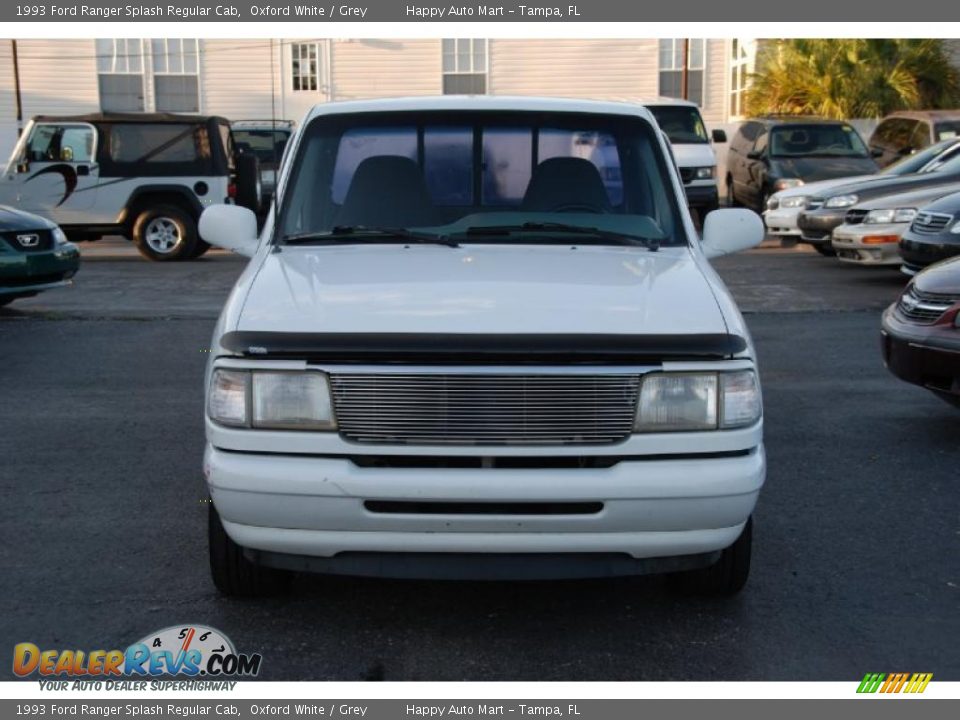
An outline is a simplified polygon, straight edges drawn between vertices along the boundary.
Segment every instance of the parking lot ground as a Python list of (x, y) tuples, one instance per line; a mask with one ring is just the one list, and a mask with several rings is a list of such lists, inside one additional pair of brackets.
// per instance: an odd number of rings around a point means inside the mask
[(242, 651), (263, 653), (262, 679), (279, 680), (858, 680), (868, 671), (929, 671), (936, 680), (960, 680), (960, 493), (958, 489), (960, 413), (924, 391), (901, 383), (885, 371), (878, 350), (879, 311), (901, 290), (905, 279), (895, 271), (849, 268), (809, 252), (762, 250), (719, 260), (716, 265), (741, 302), (758, 348), (764, 385), (769, 478), (756, 514), (754, 569), (745, 593), (728, 602), (677, 599), (658, 577), (581, 582), (455, 583), (300, 577), (289, 596), (253, 601), (223, 600), (210, 584), (206, 565), (205, 492), (200, 470), (203, 436), (202, 376), (213, 320), (243, 262), (217, 253), (197, 263), (161, 265), (130, 258), (88, 258), (74, 286), (0, 309), (0, 578), (0, 648), (29, 640), (44, 648), (121, 648), (155, 629), (182, 623), (205, 623), (225, 631)]

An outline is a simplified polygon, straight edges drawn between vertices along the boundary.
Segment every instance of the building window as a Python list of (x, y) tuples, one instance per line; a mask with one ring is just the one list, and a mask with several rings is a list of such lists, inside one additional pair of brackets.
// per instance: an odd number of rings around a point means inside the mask
[(743, 117), (745, 113), (744, 101), (750, 73), (752, 72), (755, 55), (755, 42), (734, 38), (731, 42), (730, 71), (730, 96), (729, 117), (734, 118)]
[(151, 39), (152, 62), (155, 96), (155, 109), (160, 112), (199, 112), (199, 41), (195, 39), (175, 39)]
[[(705, 39), (659, 39), (659, 96), (687, 99), (702, 106), (704, 91)], [(686, 95), (684, 91), (684, 58), (686, 58), (687, 84)]]
[(138, 39), (113, 38), (115, 39), (97, 39), (95, 43), (97, 62), (100, 105), (103, 111), (127, 112), (144, 110), (143, 74), (144, 70), (142, 41)]
[(487, 39), (442, 39), (443, 94), (485, 94), (487, 90), (488, 50)]
[(290, 45), (291, 51), (291, 67), (292, 87), (293, 91), (307, 91), (316, 92), (320, 88), (319, 57), (319, 47), (317, 43), (293, 43)]

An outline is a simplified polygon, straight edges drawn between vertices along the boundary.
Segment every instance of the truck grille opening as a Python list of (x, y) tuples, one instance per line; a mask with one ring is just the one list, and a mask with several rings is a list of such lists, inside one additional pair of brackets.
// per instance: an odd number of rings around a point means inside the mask
[(364, 455), (354, 455), (349, 458), (357, 467), (368, 468), (462, 469), (599, 469), (610, 468), (623, 461), (623, 457), (611, 455), (591, 456), (476, 456)]
[(380, 514), (454, 515), (521, 515), (526, 516), (587, 515), (600, 513), (604, 506), (602, 502), (459, 502), (367, 501), (363, 504), (368, 511)]
[(341, 435), (348, 440), (359, 443), (492, 446), (573, 445), (611, 444), (627, 439), (633, 425), (639, 390), (639, 376), (622, 374), (540, 374), (335, 373), (330, 376), (332, 394)]

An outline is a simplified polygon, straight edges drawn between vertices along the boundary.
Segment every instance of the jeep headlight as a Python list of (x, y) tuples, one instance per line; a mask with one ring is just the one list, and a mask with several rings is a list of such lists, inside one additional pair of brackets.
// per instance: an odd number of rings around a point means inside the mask
[(751, 425), (759, 419), (761, 414), (760, 390), (753, 370), (720, 373), (652, 373), (642, 378), (635, 428), (636, 432), (665, 432), (727, 429)]
[(850, 207), (858, 202), (858, 196), (854, 194), (850, 194), (848, 195), (840, 195), (832, 197), (826, 200), (825, 207), (830, 208), (839, 208)]
[(208, 403), (208, 412), (212, 420), (224, 425), (264, 429), (331, 430), (336, 427), (327, 377), (325, 373), (312, 371), (241, 371), (216, 369), (212, 378)]

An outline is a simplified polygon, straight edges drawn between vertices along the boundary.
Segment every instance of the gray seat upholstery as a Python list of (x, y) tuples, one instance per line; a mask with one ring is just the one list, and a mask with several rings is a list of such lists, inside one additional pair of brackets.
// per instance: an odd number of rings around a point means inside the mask
[(602, 213), (611, 212), (612, 208), (607, 192), (599, 172), (594, 164), (585, 159), (572, 157), (557, 157), (548, 159), (538, 164), (533, 173), (521, 205), (523, 210), (534, 212), (578, 211)]
[(347, 226), (413, 227), (435, 224), (435, 213), (424, 178), (416, 162), (406, 157), (384, 155), (371, 157), (362, 161), (356, 169), (336, 219), (336, 225)]

